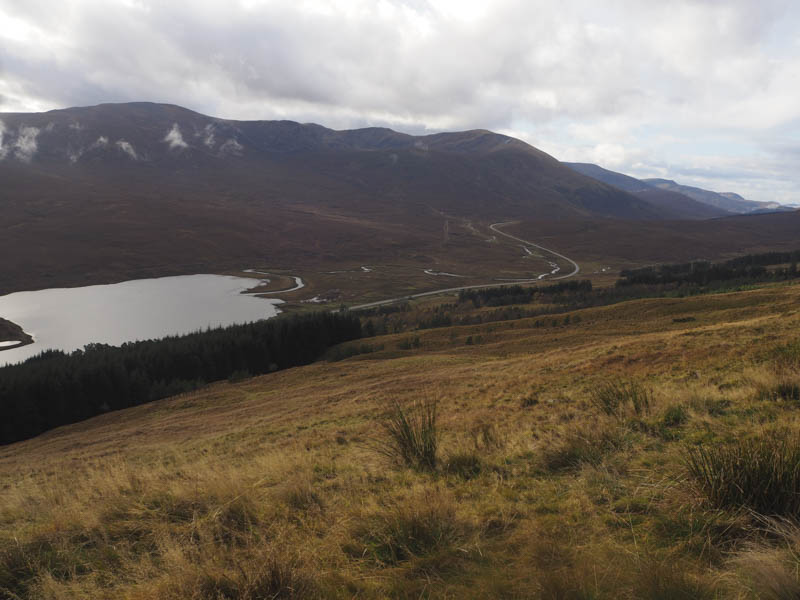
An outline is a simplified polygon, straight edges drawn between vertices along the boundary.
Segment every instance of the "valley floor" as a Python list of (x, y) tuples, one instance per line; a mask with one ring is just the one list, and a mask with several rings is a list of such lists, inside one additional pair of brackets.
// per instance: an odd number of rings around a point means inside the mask
[[(790, 521), (768, 521), (750, 512), (712, 506), (687, 468), (687, 449), (785, 430), (799, 431), (800, 379), (800, 285), (779, 285), (750, 291), (676, 299), (644, 299), (547, 318), (544, 328), (533, 319), (420, 331), (357, 341), (368, 351), (344, 360), (325, 361), (236, 383), (222, 382), (193, 393), (94, 418), (0, 450), (0, 597), (50, 599), (77, 598), (512, 598), (789, 598), (800, 589), (800, 530)], [(425, 472), (390, 463), (376, 448), (385, 438), (381, 420), (396, 402), (405, 406), (436, 401), (441, 439), (437, 469)], [(605, 412), (596, 391), (618, 380), (653, 391), (648, 407)]]

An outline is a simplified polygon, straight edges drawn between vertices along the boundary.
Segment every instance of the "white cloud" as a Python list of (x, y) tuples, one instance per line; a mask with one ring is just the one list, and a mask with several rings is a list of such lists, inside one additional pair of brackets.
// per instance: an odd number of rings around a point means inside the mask
[(188, 145), (184, 140), (179, 127), (177, 123), (175, 123), (165, 136), (163, 141), (169, 144), (170, 149), (183, 149), (188, 147)]
[(133, 146), (128, 141), (124, 140), (118, 140), (116, 143), (117, 148), (118, 148), (134, 160), (138, 160), (138, 156)]
[(208, 124), (201, 133), (203, 140), (204, 145), (210, 148), (213, 148), (215, 141), (215, 132), (213, 124)]
[(37, 138), (40, 132), (39, 128), (27, 126), (20, 126), (17, 139), (14, 145), (14, 155), (20, 160), (26, 162), (30, 162), (38, 149)]
[(220, 147), (219, 151), (221, 155), (235, 155), (237, 156), (242, 154), (243, 147), (237, 140), (233, 139), (229, 139)]

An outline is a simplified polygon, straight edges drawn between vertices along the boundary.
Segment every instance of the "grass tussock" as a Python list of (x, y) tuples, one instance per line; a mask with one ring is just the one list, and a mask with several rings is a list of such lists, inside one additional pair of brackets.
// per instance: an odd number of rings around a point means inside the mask
[(800, 404), (800, 378), (793, 376), (792, 377), (782, 376), (772, 381), (758, 386), (756, 394), (757, 399), (761, 401), (780, 401), (789, 402), (793, 404)]
[[(749, 544), (730, 559), (730, 563), (734, 569), (735, 579), (732, 589), (743, 587), (749, 592), (748, 597), (763, 600), (792, 600), (800, 598), (800, 530), (796, 522), (784, 519), (778, 520), (766, 520), (764, 540)], [(777, 540), (778, 544), (770, 543), (766, 540)]]
[(321, 511), (324, 507), (323, 500), (311, 481), (307, 478), (298, 476), (290, 479), (278, 489), (276, 496), (292, 510), (303, 512), (313, 510)]
[(437, 427), (438, 400), (419, 401), (404, 407), (399, 401), (394, 401), (391, 409), (380, 422), (381, 436), (374, 441), (373, 446), (378, 452), (397, 464), (423, 471), (434, 471), (438, 464), (439, 431)]
[(542, 466), (546, 471), (555, 472), (577, 468), (583, 465), (599, 465), (609, 455), (622, 449), (625, 444), (625, 431), (615, 423), (606, 421), (571, 426), (558, 438), (543, 445), (540, 452), (540, 458)]
[(800, 340), (791, 342), (787, 344), (781, 345), (774, 349), (771, 357), (776, 365), (780, 369), (785, 369), (800, 370)]
[(464, 479), (472, 479), (480, 475), (483, 469), (483, 460), (476, 452), (470, 451), (458, 451), (448, 456), (444, 464), (444, 472), (451, 475), (455, 475)]
[(641, 560), (635, 573), (635, 578), (632, 586), (633, 590), (633, 597), (651, 600), (713, 600), (719, 596), (711, 585), (694, 577), (686, 571), (686, 566), (674, 560), (654, 560)]
[(261, 556), (244, 564), (237, 563), (226, 566), (207, 564), (194, 568), (171, 579), (158, 590), (158, 597), (164, 600), (272, 600), (293, 599), (302, 600), (322, 597), (320, 589), (316, 581), (304, 568), (297, 558), (287, 551), (278, 552), (274, 550), (266, 553), (255, 550)]
[(649, 414), (650, 408), (653, 403), (653, 392), (637, 381), (616, 380), (605, 383), (596, 388), (591, 394), (590, 399), (593, 405), (600, 409), (606, 415), (623, 419), (631, 416), (643, 417)]
[(670, 404), (664, 411), (661, 417), (661, 424), (665, 427), (670, 428), (683, 426), (690, 420), (690, 414), (688, 410), (684, 405), (678, 404)]
[(762, 515), (795, 517), (800, 515), (800, 437), (797, 433), (786, 430), (776, 430), (720, 445), (704, 444), (688, 448), (685, 460), (689, 473), (699, 488), (713, 505), (722, 509), (748, 509)]
[(415, 558), (428, 557), (434, 554), (450, 554), (457, 544), (463, 544), (469, 537), (472, 527), (458, 512), (456, 500), (450, 495), (438, 489), (426, 489), (412, 494), (400, 500), (393, 501), (362, 516), (359, 523), (352, 532), (353, 542), (347, 549), (352, 555), (370, 560), (383, 565), (396, 565)]

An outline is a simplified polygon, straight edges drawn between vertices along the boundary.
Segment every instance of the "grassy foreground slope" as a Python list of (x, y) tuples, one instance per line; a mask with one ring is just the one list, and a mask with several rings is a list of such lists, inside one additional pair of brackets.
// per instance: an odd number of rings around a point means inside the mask
[[(395, 335), (353, 342), (375, 350), (336, 362), (321, 362), (236, 383), (223, 382), (197, 392), (105, 415), (0, 449), (0, 597), (17, 598), (416, 598), (797, 598), (800, 534), (790, 520), (771, 521), (712, 499), (688, 470), (690, 448), (729, 447), (748, 437), (780, 438), (797, 432), (800, 401), (800, 285), (781, 285), (749, 291), (678, 299), (645, 299), (548, 318), (546, 327), (534, 327), (535, 319), (431, 330)], [(419, 400), (438, 400), (439, 461), (434, 471), (420, 471), (387, 462), (374, 448), (383, 438), (380, 418), (397, 401), (404, 405)], [(609, 411), (601, 392), (612, 381), (634, 382), (648, 400), (637, 410), (623, 403)]]

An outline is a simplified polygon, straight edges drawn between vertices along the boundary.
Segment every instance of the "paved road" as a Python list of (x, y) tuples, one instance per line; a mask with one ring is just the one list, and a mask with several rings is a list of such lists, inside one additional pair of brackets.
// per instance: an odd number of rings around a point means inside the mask
[(563, 275), (552, 279), (560, 279), (576, 275), (580, 272), (580, 267), (575, 261), (559, 253), (536, 244), (496, 229), (500, 226), (510, 224), (514, 222), (505, 222), (503, 223), (496, 223), (489, 226), (491, 230), (499, 234), (509, 238), (540, 249), (565, 260), (573, 266), (573, 270), (570, 274)]
[[(368, 303), (349, 307), (349, 310), (357, 310), (370, 308), (409, 300), (439, 294), (471, 289), (498, 287), (514, 283), (518, 284), (523, 283), (532, 283), (541, 282), (544, 275), (550, 275), (545, 274), (533, 279), (522, 279), (514, 280), (504, 283), (497, 283), (483, 284), (446, 288)], [(490, 225), (491, 230), (500, 235), (533, 247), (551, 254), (564, 260), (572, 265), (573, 269), (570, 273), (556, 277), (550, 277), (547, 281), (563, 279), (574, 276), (580, 272), (580, 267), (575, 261), (561, 254), (534, 243), (528, 241), (504, 232), (498, 228), (501, 226), (507, 225), (514, 222), (504, 222)]]

